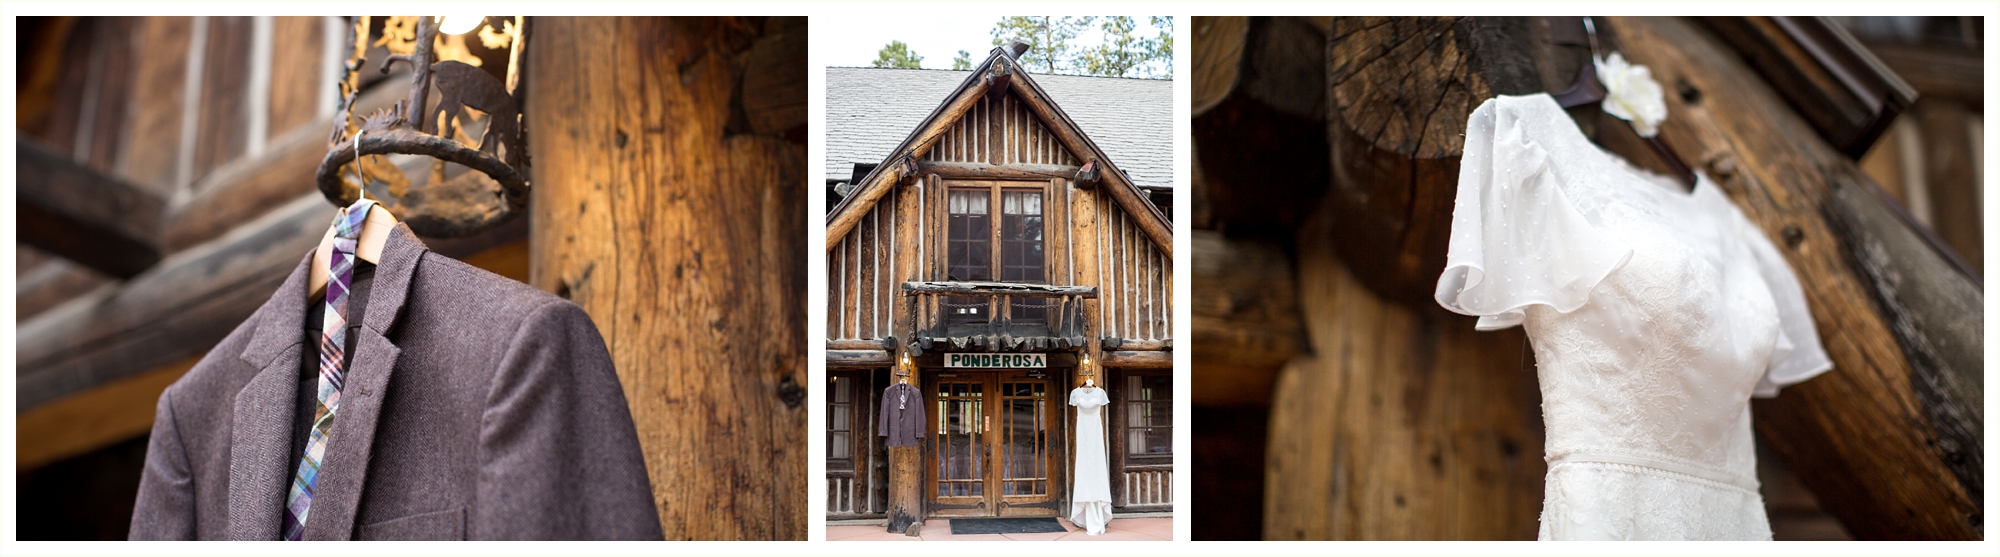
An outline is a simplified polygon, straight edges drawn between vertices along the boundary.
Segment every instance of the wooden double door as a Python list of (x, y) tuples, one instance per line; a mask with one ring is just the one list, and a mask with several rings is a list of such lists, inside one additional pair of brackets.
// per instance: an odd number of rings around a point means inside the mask
[(974, 371), (953, 369), (925, 373), (925, 390), (929, 397), (925, 488), (929, 515), (943, 517), (1026, 517), (1059, 515), (1065, 484), (1066, 393), (1053, 370), (1008, 370)]

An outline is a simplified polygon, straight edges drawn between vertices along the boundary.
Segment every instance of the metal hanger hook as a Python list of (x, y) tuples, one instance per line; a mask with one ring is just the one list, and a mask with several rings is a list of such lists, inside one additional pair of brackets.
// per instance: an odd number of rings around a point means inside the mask
[(353, 146), (354, 156), (353, 165), (357, 180), (357, 185), (358, 195), (363, 199), (367, 199), (366, 185), (367, 179), (364, 173), (360, 143), (362, 136), (365, 135), (365, 129), (358, 130), (353, 139)]
[(1583, 16), (1582, 20), (1590, 45), (1592, 54), (1594, 59), (1602, 59), (1602, 54), (1599, 45), (1594, 27), (1594, 23), (1591, 16)]

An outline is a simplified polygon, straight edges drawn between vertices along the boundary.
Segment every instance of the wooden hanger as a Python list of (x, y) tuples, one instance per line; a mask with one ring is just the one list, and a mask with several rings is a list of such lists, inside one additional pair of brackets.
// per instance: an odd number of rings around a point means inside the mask
[[(370, 263), (378, 263), (390, 232), (399, 222), (392, 214), (379, 203), (370, 205), (368, 215), (364, 218), (357, 241), (355, 256), (358, 260)], [(337, 229), (336, 225), (330, 225), (315, 251), (309, 277), (308, 292), (309, 300), (323, 297), (329, 278), (329, 270)], [(355, 160), (354, 165), (361, 189), (361, 197), (366, 198), (366, 179), (362, 172), (360, 161), (360, 137), (366, 132), (356, 133), (354, 141)]]
[[(1591, 49), (1591, 60), (1582, 65), (1577, 77), (1569, 88), (1551, 95), (1564, 109), (1602, 101), (1607, 93), (1595, 69), (1596, 61), (1602, 58), (1592, 18), (1585, 16), (1582, 21)], [(1695, 187), (1696, 177), (1692, 170), (1671, 147), (1665, 144), (1656, 133), (1653, 137), (1641, 137), (1669, 167), (1673, 178), (1690, 192)]]

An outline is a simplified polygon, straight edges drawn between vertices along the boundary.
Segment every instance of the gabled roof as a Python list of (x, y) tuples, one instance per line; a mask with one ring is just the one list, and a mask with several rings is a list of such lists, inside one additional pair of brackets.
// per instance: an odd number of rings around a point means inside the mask
[[(826, 67), (826, 181), (851, 182), (862, 177), (851, 175), (854, 165), (879, 163), (973, 72), (927, 69)], [(1173, 151), (1166, 132), (1173, 129), (1173, 81), (1042, 74), (1033, 78), (1100, 148), (1141, 188), (1171, 188), (1173, 184)]]
[[(855, 189), (826, 216), (828, 250), (903, 178), (919, 169), (915, 160), (934, 146), (940, 135), (964, 116), (964, 110), (983, 95), (1003, 91), (1020, 99), (1065, 146), (1093, 174), (1111, 202), (1139, 222), (1140, 229), (1162, 254), (1172, 258), (1171, 224), (1161, 211), (1150, 203), (1131, 174), (1079, 125), (1077, 119), (1058, 104), (1046, 90), (1009, 55), (1008, 47), (997, 47), (971, 72), (952, 72), (960, 78), (958, 86), (931, 100), (937, 104), (915, 124), (905, 126), (879, 125), (883, 137), (902, 139), (881, 154), (878, 165), (864, 177), (850, 177)], [(1135, 152), (1153, 152), (1171, 161), (1171, 122), (1163, 120), (1159, 126), (1146, 126), (1145, 136), (1151, 139), (1136, 147)], [(917, 92), (901, 89), (839, 94), (829, 88), (829, 104), (835, 99), (884, 102), (903, 97), (923, 99)], [(1114, 115), (1138, 103), (1132, 98), (1120, 99), (1107, 111)], [(1171, 114), (1171, 94), (1157, 103), (1146, 103)], [(874, 120), (864, 117), (836, 123), (829, 115), (829, 128), (841, 128), (843, 123)], [(1016, 52), (1025, 45), (1015, 43)]]

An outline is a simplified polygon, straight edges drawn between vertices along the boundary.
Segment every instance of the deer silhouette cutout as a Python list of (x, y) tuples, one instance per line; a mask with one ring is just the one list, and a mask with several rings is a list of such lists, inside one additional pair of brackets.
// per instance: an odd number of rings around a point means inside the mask
[(444, 113), (437, 126), (441, 137), (451, 137), (449, 126), (469, 107), (488, 114), (487, 127), (479, 143), (479, 151), (499, 157), (498, 147), (504, 143), (509, 148), (503, 160), (510, 166), (519, 167), (519, 126), (517, 112), (512, 99), (501, 82), (478, 68), (462, 62), (447, 60), (431, 65), (432, 82), (439, 92), (438, 110)]

